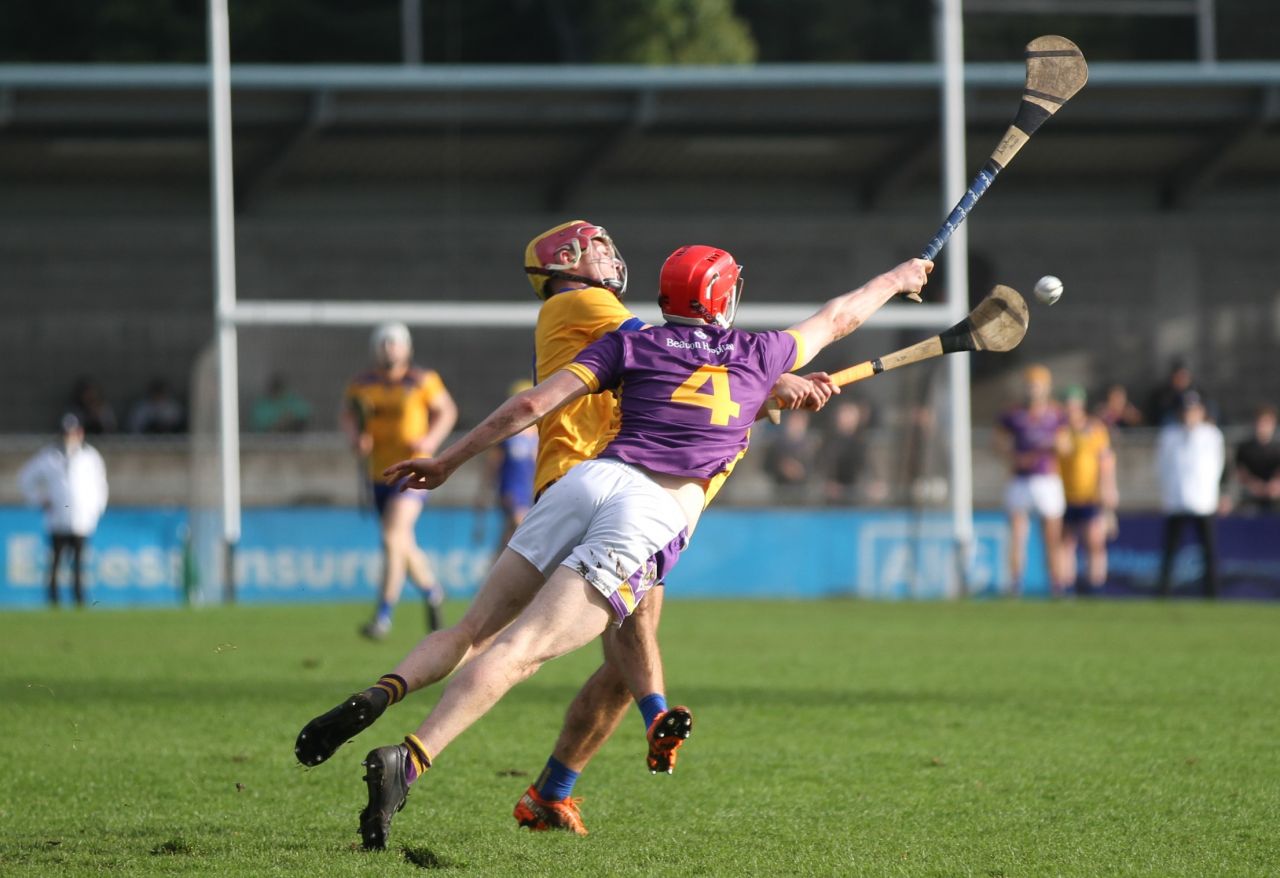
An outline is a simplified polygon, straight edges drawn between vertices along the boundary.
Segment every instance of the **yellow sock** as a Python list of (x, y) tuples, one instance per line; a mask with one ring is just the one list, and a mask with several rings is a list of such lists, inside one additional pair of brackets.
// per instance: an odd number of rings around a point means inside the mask
[(413, 770), (413, 777), (410, 782), (424, 774), (431, 767), (432, 758), (423, 744), (415, 735), (411, 734), (405, 736), (405, 743), (407, 747), (409, 757)]

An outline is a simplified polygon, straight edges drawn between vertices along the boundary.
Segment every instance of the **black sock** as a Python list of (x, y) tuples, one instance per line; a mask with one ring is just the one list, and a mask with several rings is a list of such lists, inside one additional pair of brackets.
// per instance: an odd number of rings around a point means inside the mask
[(432, 632), (440, 630), (443, 622), (441, 609), (434, 603), (428, 602), (426, 607), (427, 613), (428, 629)]

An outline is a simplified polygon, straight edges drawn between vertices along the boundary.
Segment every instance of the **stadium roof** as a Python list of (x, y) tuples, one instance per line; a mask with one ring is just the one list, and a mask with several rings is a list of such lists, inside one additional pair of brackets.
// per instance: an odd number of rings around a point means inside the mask
[[(235, 66), (232, 77), (238, 198), (241, 208), (281, 181), (304, 185), (330, 181), (407, 183), (457, 177), (476, 183), (540, 180), (540, 207), (561, 210), (602, 180), (637, 185), (686, 181), (800, 181), (845, 192), (854, 207), (873, 208), (937, 172), (939, 68), (935, 65), (866, 64), (664, 68), (580, 66)], [(1017, 162), (1020, 177), (1088, 187), (1138, 186), (1154, 205), (1176, 209), (1212, 191), (1280, 192), (1280, 63), (1169, 64), (1101, 63), (1092, 66), (1090, 85)], [(207, 69), (199, 65), (0, 65), (0, 179), (26, 186), (98, 181), (207, 186)], [(968, 148), (971, 166), (990, 151), (1012, 115), (1024, 76), (1022, 64), (971, 64), (966, 67)]]

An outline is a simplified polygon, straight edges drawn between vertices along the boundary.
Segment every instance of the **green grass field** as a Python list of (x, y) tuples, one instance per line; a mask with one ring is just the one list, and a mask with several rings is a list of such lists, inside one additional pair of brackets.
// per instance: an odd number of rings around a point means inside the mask
[(354, 636), (364, 606), (0, 614), (2, 743), (0, 759), (0, 874), (415, 875), (425, 868), (471, 875), (1046, 875), (1280, 875), (1280, 612), (1272, 606), (1132, 603), (1022, 604), (674, 603), (668, 605), (663, 631), (671, 698), (693, 707), (697, 726), (674, 777), (646, 772), (640, 715), (632, 715), (579, 782), (589, 838), (517, 830), (510, 809), (548, 755), (565, 705), (599, 659), (594, 647), (544, 668), (449, 750), (413, 792), (384, 854), (359, 851), (355, 818), (365, 799), (359, 762), (366, 750), (411, 730), (434, 696), (414, 695), (327, 764), (306, 772), (293, 762), (292, 741), (303, 722), (391, 667), (420, 630), (418, 607), (404, 607), (394, 639), (374, 646)]

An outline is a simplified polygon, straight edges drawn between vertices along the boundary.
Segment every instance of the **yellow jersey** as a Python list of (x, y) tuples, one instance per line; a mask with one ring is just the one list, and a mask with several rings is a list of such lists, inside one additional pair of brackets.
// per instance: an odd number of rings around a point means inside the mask
[(393, 463), (420, 455), (413, 447), (427, 432), (429, 421), (429, 405), (446, 390), (436, 371), (411, 367), (402, 379), (394, 381), (380, 371), (373, 370), (360, 374), (349, 383), (344, 394), (344, 403), (354, 415), (359, 428), (371, 436), (373, 445), (368, 461), (370, 478), (380, 479), (382, 471)]
[(1060, 440), (1065, 449), (1058, 454), (1059, 467), (1067, 503), (1074, 506), (1098, 504), (1101, 500), (1100, 485), (1100, 463), (1102, 455), (1109, 452), (1110, 444), (1108, 429), (1096, 418), (1089, 418), (1084, 428), (1078, 431), (1066, 426), (1059, 429)]
[[(621, 303), (613, 292), (602, 288), (592, 287), (555, 293), (541, 305), (535, 331), (535, 375), (539, 383), (570, 363), (585, 348), (608, 332), (622, 327), (638, 329), (645, 324)], [(534, 481), (535, 495), (569, 471), (573, 466), (596, 455), (616, 434), (619, 424), (617, 400), (611, 392), (586, 395), (566, 405), (541, 421)]]

